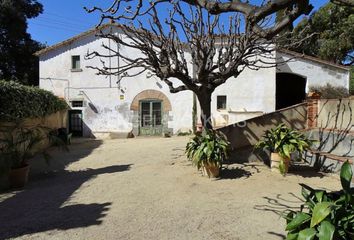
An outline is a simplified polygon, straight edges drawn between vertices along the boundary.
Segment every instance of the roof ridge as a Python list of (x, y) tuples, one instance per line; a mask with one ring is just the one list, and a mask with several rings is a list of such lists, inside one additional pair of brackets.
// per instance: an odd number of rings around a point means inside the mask
[(89, 35), (95, 32), (103, 29), (110, 26), (114, 26), (118, 27), (119, 25), (120, 24), (110, 23), (106, 23), (108, 24), (104, 24), (96, 26), (95, 27), (76, 35), (68, 39), (61, 42), (57, 43), (53, 45), (40, 50), (34, 53), (35, 56), (39, 56), (44, 54), (50, 51), (66, 45), (68, 45), (75, 41), (76, 40)]
[(320, 63), (328, 65), (350, 71), (350, 67), (334, 63), (327, 60), (320, 59), (319, 57), (310, 56), (303, 53), (301, 53), (286, 49), (282, 48), (280, 48), (276, 49), (280, 52), (287, 54), (292, 55), (296, 57), (302, 58)]

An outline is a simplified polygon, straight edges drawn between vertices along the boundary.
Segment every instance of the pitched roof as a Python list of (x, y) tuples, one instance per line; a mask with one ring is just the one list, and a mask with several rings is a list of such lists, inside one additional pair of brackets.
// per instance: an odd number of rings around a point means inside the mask
[(34, 55), (39, 56), (40, 56), (46, 53), (61, 47), (64, 46), (70, 45), (71, 44), (77, 40), (87, 36), (95, 33), (107, 27), (112, 26), (119, 26), (116, 24), (104, 24), (100, 26), (92, 28), (73, 37), (61, 42), (43, 49), (34, 53)]
[(315, 62), (322, 64), (331, 66), (337, 68), (338, 68), (349, 71), (350, 69), (350, 67), (337, 64), (329, 61), (323, 60), (319, 58), (307, 55), (289, 50), (285, 49), (277, 49), (278, 52), (293, 56), (293, 57), (298, 58), (300, 58)]
[[(109, 24), (104, 24), (98, 27), (96, 27), (77, 35), (64, 41), (59, 43), (43, 49), (35, 53), (36, 56), (39, 56), (63, 46), (66, 46), (71, 44), (77, 40), (81, 38), (97, 32), (107, 27), (112, 26), (119, 27), (119, 24), (113, 23), (107, 23)], [(345, 70), (349, 71), (350, 67), (345, 66), (341, 65), (315, 57), (310, 56), (296, 52), (290, 50), (284, 49), (277, 49), (278, 52), (290, 55), (296, 58), (300, 58), (308, 60), (322, 64), (327, 65)]]

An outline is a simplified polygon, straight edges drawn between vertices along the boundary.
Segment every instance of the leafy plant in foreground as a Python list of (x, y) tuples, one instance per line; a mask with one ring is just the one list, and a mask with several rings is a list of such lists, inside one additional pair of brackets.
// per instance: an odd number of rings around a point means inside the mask
[(287, 240), (338, 240), (345, 240), (354, 239), (354, 194), (353, 190), (350, 186), (353, 174), (349, 161), (343, 164), (340, 175), (342, 190), (337, 192), (327, 192), (323, 190), (316, 190), (306, 185), (302, 184), (302, 195), (305, 199), (304, 203), (301, 207), (300, 211), (290, 211), (285, 218), (287, 221), (286, 231), (288, 231)]

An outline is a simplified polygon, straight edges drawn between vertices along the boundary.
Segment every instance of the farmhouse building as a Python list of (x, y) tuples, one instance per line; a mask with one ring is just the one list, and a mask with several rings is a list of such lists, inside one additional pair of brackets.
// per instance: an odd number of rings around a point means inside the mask
[[(174, 134), (192, 129), (193, 119), (193, 107), (196, 100), (192, 92), (187, 91), (171, 94), (167, 86), (157, 78), (144, 73), (132, 78), (126, 78), (122, 76), (99, 76), (96, 71), (86, 67), (91, 66), (102, 66), (99, 58), (85, 59), (85, 55), (90, 51), (104, 52), (109, 50), (102, 48), (102, 43), (113, 47), (115, 42), (95, 36), (98, 30), (93, 29), (65, 41), (37, 52), (40, 59), (40, 88), (48, 90), (67, 101), (71, 108), (69, 112), (69, 125), (70, 131), (79, 136), (94, 137), (124, 137), (131, 131), (136, 135), (160, 135), (167, 132)], [(248, 119), (302, 102), (310, 86), (328, 84), (349, 88), (349, 70), (345, 67), (285, 50), (278, 50), (272, 54), (281, 61), (292, 59), (276, 68), (263, 68), (257, 71), (246, 69), (235, 79), (230, 79), (214, 91), (212, 98), (212, 120), (215, 127), (223, 126)], [(139, 56), (140, 52), (117, 45), (117, 51), (124, 51), (131, 56)], [(106, 25), (101, 28), (102, 31), (116, 31), (116, 34), (121, 34), (114, 25)], [(109, 66), (118, 66), (123, 62), (118, 57), (109, 59)], [(186, 57), (190, 59), (190, 55), (186, 52)], [(193, 73), (193, 67), (191, 63), (190, 68)]]

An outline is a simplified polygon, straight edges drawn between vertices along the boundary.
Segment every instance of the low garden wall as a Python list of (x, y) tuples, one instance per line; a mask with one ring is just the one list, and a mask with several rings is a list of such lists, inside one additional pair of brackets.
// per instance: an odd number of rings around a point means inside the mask
[[(0, 137), (4, 137), (2, 133), (10, 130), (14, 128), (28, 128), (41, 127), (51, 129), (56, 129), (66, 127), (67, 123), (67, 110), (68, 106), (64, 100), (59, 98), (50, 92), (37, 87), (25, 86), (13, 81), (0, 80)], [(41, 148), (48, 147), (48, 141), (43, 141)]]
[(23, 128), (43, 127), (51, 129), (66, 128), (67, 126), (67, 116), (68, 118), (67, 110), (62, 110), (55, 113), (48, 115), (44, 117), (34, 118), (27, 118), (22, 120), (12, 121), (0, 121), (0, 134), (10, 128), (16, 127)]
[[(49, 131), (67, 127), (67, 110), (68, 106), (64, 100), (57, 97), (52, 93), (35, 87), (25, 86), (15, 82), (0, 80), (0, 151), (6, 151), (5, 147), (7, 146), (6, 142), (11, 142), (15, 143), (24, 129), (35, 129), (38, 134), (43, 134), (43, 140), (32, 148), (28, 153), (30, 155), (41, 152), (49, 147), (50, 145), (47, 135)], [(6, 175), (0, 175), (0, 189), (4, 187), (6, 188)], [(17, 144), (19, 151), (23, 151), (22, 147), (29, 144), (23, 141)], [(5, 162), (0, 162), (0, 168), (2, 165), (3, 170), (7, 167)], [(11, 138), (8, 136), (14, 136)]]
[(221, 131), (227, 136), (230, 142), (233, 149), (236, 149), (255, 145), (259, 140), (264, 133), (264, 131), (274, 127), (281, 123), (283, 123), (292, 128), (299, 129), (305, 129), (307, 124), (307, 103), (303, 103), (294, 106), (270, 113), (238, 123), (224, 127), (219, 129)]
[(353, 117), (354, 103), (354, 98), (347, 98), (345, 99), (319, 99), (318, 102), (317, 127), (323, 129), (335, 129), (339, 130), (354, 131), (353, 127), (354, 121)]
[[(38, 127), (43, 128), (43, 131), (55, 130), (59, 128), (67, 128), (67, 115), (68, 115), (66, 110), (62, 110), (44, 117), (38, 118), (28, 118), (20, 121), (12, 122), (8, 122), (0, 121), (0, 139), (4, 137), (4, 133), (12, 129), (17, 128), (30, 129)], [(43, 132), (43, 140), (33, 149), (32, 153), (40, 152), (50, 147), (50, 142), (45, 136), (46, 133)]]
[(324, 152), (352, 158), (352, 144), (354, 140), (354, 131), (353, 127), (354, 123), (353, 115), (354, 105), (354, 98), (345, 98), (343, 99), (309, 99), (306, 103), (300, 104), (284, 109), (267, 114), (239, 123), (227, 126), (219, 129), (226, 135), (231, 143), (233, 151), (230, 161), (241, 162), (264, 161), (268, 160), (267, 153), (258, 150), (254, 152), (254, 146), (262, 136), (265, 130), (273, 128), (279, 124), (283, 123), (292, 128), (305, 131), (311, 138), (319, 140), (321, 143), (316, 151)]

